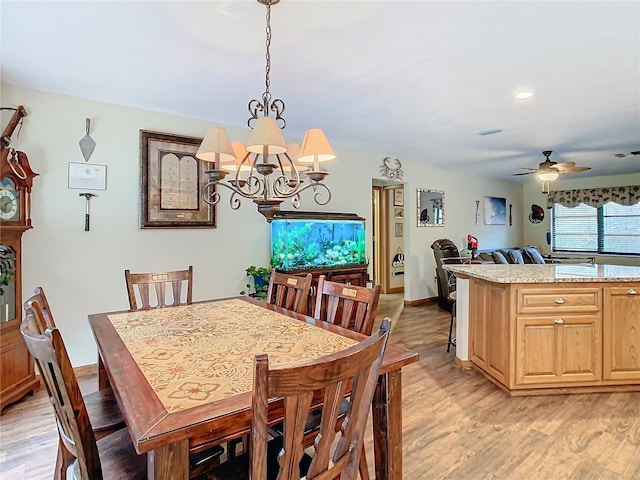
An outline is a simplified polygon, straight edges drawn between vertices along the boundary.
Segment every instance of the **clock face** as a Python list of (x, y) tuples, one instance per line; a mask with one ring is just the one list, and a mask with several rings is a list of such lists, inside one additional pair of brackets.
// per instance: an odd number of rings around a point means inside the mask
[(0, 184), (0, 220), (9, 221), (18, 221), (20, 218), (19, 192), (14, 182), (10, 178), (4, 177)]

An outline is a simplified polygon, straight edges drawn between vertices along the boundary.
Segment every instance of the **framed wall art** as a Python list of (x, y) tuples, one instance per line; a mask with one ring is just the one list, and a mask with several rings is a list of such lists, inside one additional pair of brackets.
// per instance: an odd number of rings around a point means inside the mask
[(106, 190), (106, 175), (107, 169), (106, 165), (100, 165), (94, 164), (69, 162), (68, 167), (68, 188), (73, 189)]
[(417, 227), (433, 227), (444, 226), (444, 191), (417, 188)]
[(187, 137), (141, 130), (140, 135), (141, 174), (140, 227), (144, 229), (149, 228), (215, 228), (216, 224), (215, 207), (204, 202), (202, 192), (208, 180), (205, 170), (209, 168), (208, 162), (199, 161), (195, 155), (202, 141), (201, 138)]
[(401, 223), (395, 223), (395, 237), (403, 237), (403, 224)]
[(506, 225), (506, 198), (485, 196), (485, 225)]
[(393, 202), (394, 206), (400, 207), (404, 206), (404, 189), (402, 188), (395, 188), (393, 191)]

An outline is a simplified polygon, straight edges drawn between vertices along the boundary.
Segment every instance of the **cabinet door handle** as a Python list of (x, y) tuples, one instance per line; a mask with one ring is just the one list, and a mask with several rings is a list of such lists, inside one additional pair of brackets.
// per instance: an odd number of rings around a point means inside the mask
[(565, 299), (561, 298), (556, 298), (555, 301), (556, 304), (563, 304), (565, 303)]
[(563, 324), (565, 323), (563, 319), (561, 318), (556, 318), (554, 321), (555, 324)]
[(629, 289), (627, 293), (627, 294), (632, 295), (636, 295), (637, 293), (638, 292), (634, 289)]

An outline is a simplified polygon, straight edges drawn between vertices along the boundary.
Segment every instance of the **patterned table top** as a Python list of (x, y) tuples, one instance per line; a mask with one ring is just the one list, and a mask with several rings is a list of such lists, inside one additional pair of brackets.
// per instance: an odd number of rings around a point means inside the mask
[(287, 363), (316, 358), (345, 349), (356, 344), (356, 341), (238, 299), (228, 299), (220, 301), (176, 307), (108, 315), (109, 319), (149, 383), (168, 412), (174, 412), (251, 391), (253, 384), (253, 361), (256, 354), (267, 353), (271, 363)]

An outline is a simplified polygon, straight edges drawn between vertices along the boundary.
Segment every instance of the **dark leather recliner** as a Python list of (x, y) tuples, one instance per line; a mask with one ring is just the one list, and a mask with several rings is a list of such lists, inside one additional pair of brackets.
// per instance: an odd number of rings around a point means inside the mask
[[(462, 260), (456, 257), (460, 257), (458, 249), (450, 239), (444, 238), (433, 241), (431, 247), (434, 253), (436, 266), (436, 273), (438, 292), (438, 305), (442, 308), (450, 312), (452, 307), (451, 301), (449, 299), (450, 290), (456, 288), (449, 285), (447, 274), (442, 267), (442, 263), (454, 263), (461, 264)], [(455, 257), (448, 260), (445, 259)]]

